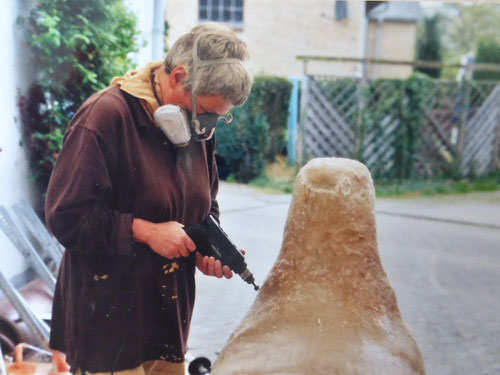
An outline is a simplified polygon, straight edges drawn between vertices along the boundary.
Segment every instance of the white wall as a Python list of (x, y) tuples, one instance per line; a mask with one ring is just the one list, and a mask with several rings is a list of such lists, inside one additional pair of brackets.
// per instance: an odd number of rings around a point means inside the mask
[[(32, 196), (29, 182), (30, 174), (24, 152), (25, 150), (20, 144), (21, 138), (20, 127), (16, 120), (18, 116), (17, 103), (18, 90), (24, 91), (30, 85), (31, 77), (24, 49), (20, 43), (20, 32), (16, 25), (16, 19), (19, 13), (24, 12), (29, 4), (28, 0), (4, 0), (2, 10), (0, 14), (0, 32), (2, 43), (2, 57), (0, 61), (0, 70), (2, 74), (2, 90), (0, 90), (0, 109), (2, 122), (0, 128), (0, 204), (7, 207), (21, 200), (30, 200)], [(0, 230), (0, 269), (8, 279), (23, 272), (27, 266), (23, 259)]]

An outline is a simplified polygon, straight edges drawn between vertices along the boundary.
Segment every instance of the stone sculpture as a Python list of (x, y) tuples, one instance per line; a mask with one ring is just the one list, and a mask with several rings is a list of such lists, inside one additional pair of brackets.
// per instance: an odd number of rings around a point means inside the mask
[(389, 283), (378, 254), (374, 209), (374, 188), (370, 173), (364, 165), (353, 160), (337, 158), (313, 159), (303, 167), (296, 178), (292, 202), (288, 214), (281, 251), (278, 258), (247, 315), (237, 329), (233, 332), (214, 365), (211, 375), (257, 375), (274, 374), (292, 375), (345, 374), (382, 374), (386, 375), (425, 374), (423, 362), (417, 346), (400, 314), (394, 292)]

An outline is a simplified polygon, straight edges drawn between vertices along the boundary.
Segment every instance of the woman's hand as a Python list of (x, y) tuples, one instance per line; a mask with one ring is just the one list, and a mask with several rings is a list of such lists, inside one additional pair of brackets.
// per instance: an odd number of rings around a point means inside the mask
[(188, 256), (190, 252), (194, 251), (196, 248), (195, 244), (183, 229), (183, 225), (174, 221), (159, 223), (154, 223), (139, 219), (134, 219), (132, 227), (134, 240), (147, 244), (152, 250), (166, 258), (171, 259)]
[(198, 269), (204, 274), (208, 276), (214, 276), (218, 278), (226, 277), (228, 279), (232, 278), (233, 274), (228, 266), (222, 266), (221, 262), (213, 257), (204, 256), (199, 253), (195, 253), (195, 263)]
[[(214, 276), (218, 278), (226, 277), (228, 279), (232, 278), (233, 274), (228, 266), (222, 266), (221, 262), (213, 257), (204, 256), (199, 253), (195, 253), (195, 262), (198, 269), (204, 274), (208, 276)], [(245, 254), (245, 250), (239, 250), (244, 256)]]

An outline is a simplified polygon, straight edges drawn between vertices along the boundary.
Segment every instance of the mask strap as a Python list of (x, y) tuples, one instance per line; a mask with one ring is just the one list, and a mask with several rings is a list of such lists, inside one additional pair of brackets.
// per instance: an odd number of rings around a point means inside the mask
[(155, 71), (151, 71), (150, 77), (152, 89), (154, 95), (156, 99), (159, 106), (161, 106), (163, 105), (159, 98), (156, 88), (156, 85), (154, 79), (155, 79), (156, 71), (155, 69)]
[(218, 121), (221, 120), (222, 120), (227, 124), (232, 122), (233, 118), (232, 114), (231, 113), (227, 113), (226, 115), (218, 117)]
[[(208, 32), (198, 36), (194, 42), (192, 54), (193, 54), (193, 76), (192, 83), (196, 82), (197, 71), (199, 68), (212, 65), (225, 63), (230, 64), (242, 64), (241, 60), (234, 58), (217, 59), (207, 60), (200, 60), (197, 54), (198, 42), (199, 38), (204, 35), (214, 33), (212, 32)], [(196, 95), (194, 92), (194, 86), (191, 90), (191, 102), (192, 122), (194, 126), (195, 132), (200, 135), (206, 132), (206, 128), (200, 129), (200, 123), (197, 117), (196, 110)], [(226, 123), (232, 122), (232, 115), (228, 113), (229, 120), (224, 117), (219, 117)], [(208, 139), (212, 137), (214, 128), (211, 133)]]
[(215, 131), (215, 128), (212, 128), (209, 133), (208, 137), (204, 138), (205, 141), (210, 140), (212, 137)]

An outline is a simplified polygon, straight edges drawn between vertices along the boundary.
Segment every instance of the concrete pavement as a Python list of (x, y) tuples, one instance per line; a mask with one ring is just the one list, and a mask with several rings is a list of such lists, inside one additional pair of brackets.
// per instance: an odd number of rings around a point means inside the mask
[[(399, 200), (381, 199), (376, 202), (378, 239), (380, 256), (396, 294), (402, 314), (413, 333), (422, 353), (428, 374), (500, 374), (500, 192)], [(222, 227), (239, 247), (247, 251), (247, 262), (258, 283), (262, 283), (278, 254), (291, 195), (265, 195), (243, 185), (221, 183), (219, 198)], [(189, 349), (194, 356), (202, 355), (214, 360), (232, 331), (245, 315), (257, 293), (237, 276), (229, 281), (206, 277), (197, 273), (197, 299), (191, 330)]]

